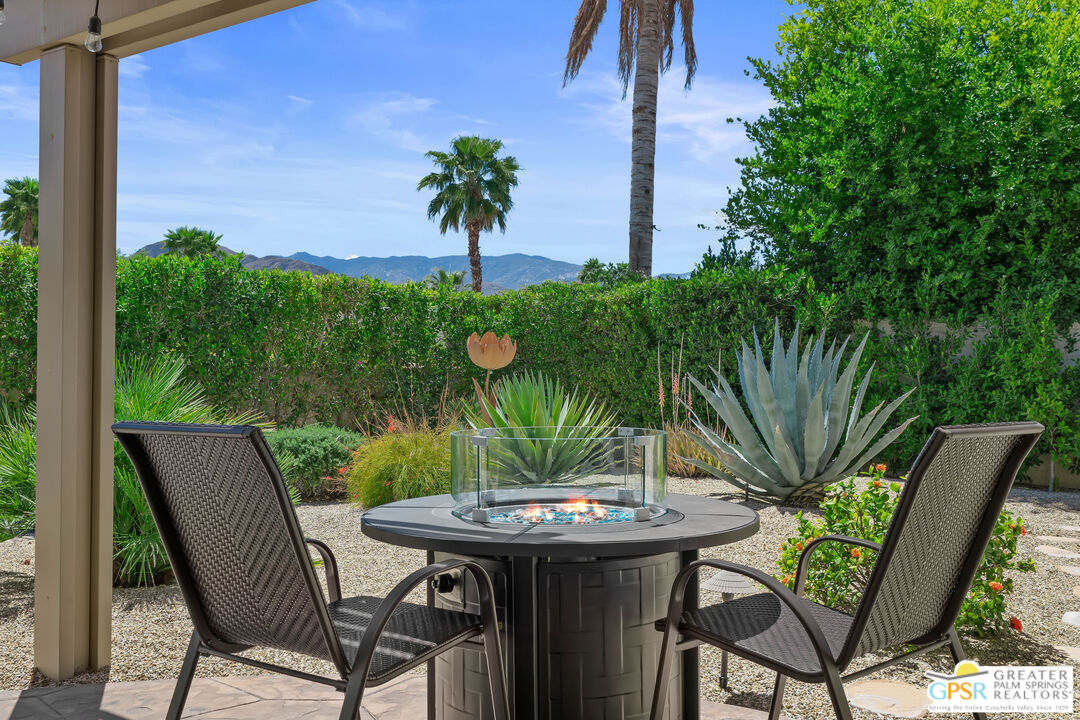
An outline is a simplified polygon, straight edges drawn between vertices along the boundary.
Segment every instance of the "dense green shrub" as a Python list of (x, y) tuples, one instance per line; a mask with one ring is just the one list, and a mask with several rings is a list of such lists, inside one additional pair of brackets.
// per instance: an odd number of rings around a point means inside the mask
[(361, 506), (370, 508), (393, 501), (450, 492), (450, 454), (449, 427), (431, 428), (420, 426), (388, 430), (359, 447), (354, 454), (348, 482), (350, 497)]
[(33, 529), (35, 520), (34, 513), (36, 498), (36, 459), (35, 418), (32, 410), (12, 410), (0, 399), (0, 541)]
[(291, 485), (297, 489), (303, 499), (314, 499), (339, 496), (345, 493), (347, 467), (351, 453), (365, 441), (363, 435), (333, 426), (315, 424), (293, 429), (280, 429), (264, 434), (284, 475)]
[(1080, 197), (1080, 0), (808, 0), (782, 24), (775, 58), (752, 60), (755, 76), (770, 90), (775, 108), (745, 125), (757, 154), (742, 160), (742, 185), (731, 193), (724, 210), (730, 237), (749, 237), (760, 245), (767, 260), (810, 272), (823, 286), (840, 288), (875, 313), (904, 310), (946, 317), (959, 310), (970, 320), (981, 313), (1002, 284), (1037, 298), (1058, 293), (1062, 317), (1075, 318), (1080, 307)]
[[(788, 334), (798, 319), (806, 333), (861, 334), (879, 322), (834, 294), (819, 291), (805, 273), (741, 267), (695, 279), (657, 279), (605, 289), (597, 285), (551, 283), (487, 297), (471, 293), (436, 293), (416, 284), (394, 285), (370, 279), (245, 270), (235, 261), (170, 257), (121, 259), (118, 264), (117, 346), (120, 357), (178, 356), (186, 360), (185, 379), (197, 383), (213, 406), (255, 411), (286, 426), (318, 421), (369, 429), (383, 424), (386, 413), (400, 407), (433, 418), (446, 398), (471, 397), (473, 378), (483, 381), (483, 372), (469, 361), (464, 340), (473, 332), (507, 333), (519, 343), (514, 370), (539, 370), (604, 400), (626, 425), (661, 426), (656, 383), (658, 348), (665, 359), (685, 339), (683, 371), (709, 378), (719, 355), (721, 372), (733, 377), (739, 337), (769, 328), (775, 315)], [(905, 413), (921, 416), (882, 459), (902, 465), (912, 461), (934, 424), (1032, 419), (1048, 425), (1039, 452), (1053, 448), (1061, 464), (1080, 467), (1079, 429), (1074, 419), (1080, 387), (1077, 370), (1061, 371), (1062, 350), (1054, 345), (1066, 329), (1055, 320), (1061, 312), (1055, 295), (1031, 302), (1004, 290), (972, 324), (955, 323), (943, 333), (931, 332), (926, 317), (902, 313), (890, 317), (890, 332), (872, 332), (858, 372), (877, 363), (865, 406), (894, 398), (915, 384), (919, 388), (905, 403)], [(21, 301), (0, 334), (2, 391), (14, 399), (33, 399), (35, 303)], [(0, 305), (34, 284), (36, 253), (15, 248), (19, 261), (6, 249), (10, 273), (0, 275)]]
[[(822, 517), (817, 520), (798, 514), (799, 526), (795, 536), (781, 544), (781, 557), (778, 562), (782, 581), (794, 589), (796, 572), (804, 548), (812, 539), (828, 535), (842, 535), (882, 542), (899, 499), (900, 484), (883, 480), (885, 465), (871, 466), (869, 483), (861, 491), (853, 479), (833, 485), (821, 505)], [(1031, 572), (1035, 568), (1032, 560), (1018, 558), (1016, 554), (1017, 538), (1026, 532), (1022, 520), (1006, 510), (999, 517), (992, 537), (956, 623), (958, 628), (979, 636), (988, 635), (1018, 624), (1007, 612), (1007, 599), (1013, 588), (1013, 580), (1006, 572)], [(847, 544), (830, 542), (816, 549), (811, 558), (805, 591), (808, 597), (831, 607), (853, 612), (866, 585), (875, 560), (876, 552)]]
[(11, 243), (0, 243), (0, 400), (17, 401), (24, 399), (34, 386), (36, 378), (37, 307), (37, 249), (23, 248)]

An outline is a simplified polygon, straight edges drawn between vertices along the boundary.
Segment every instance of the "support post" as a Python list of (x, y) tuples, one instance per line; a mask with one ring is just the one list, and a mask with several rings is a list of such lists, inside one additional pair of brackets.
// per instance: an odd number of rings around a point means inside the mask
[(116, 137), (117, 109), (117, 61), (114, 57), (92, 55), (80, 47), (62, 45), (41, 54), (37, 406), (37, 493), (35, 603), (35, 666), (53, 680), (66, 679), (82, 671), (101, 669), (109, 664), (111, 637), (112, 518), (113, 506), (111, 425), (114, 387)]

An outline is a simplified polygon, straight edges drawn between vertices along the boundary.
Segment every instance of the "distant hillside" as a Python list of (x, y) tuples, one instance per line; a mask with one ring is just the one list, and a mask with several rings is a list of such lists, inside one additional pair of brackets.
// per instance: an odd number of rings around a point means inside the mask
[[(308, 272), (314, 275), (320, 275), (331, 274), (331, 271), (323, 267), (296, 259), (273, 255), (260, 257), (252, 255), (244, 255), (240, 262), (244, 267), (252, 270), (269, 269), (277, 269), (285, 271), (295, 271)], [(141, 248), (136, 254), (142, 254), (152, 258), (165, 254), (164, 242), (157, 242)], [(239, 253), (224, 246), (218, 246), (225, 255), (235, 255)]]
[[(369, 276), (396, 283), (422, 280), (439, 267), (452, 271), (464, 271), (469, 282), (469, 261), (467, 255), (444, 256), (431, 258), (423, 256), (359, 257), (344, 259), (327, 256), (316, 256), (301, 251), (289, 257), (324, 267), (334, 272), (355, 277)], [(520, 254), (482, 257), (484, 283), (514, 289), (551, 280), (568, 282), (575, 280), (581, 266), (540, 256)]]
[[(240, 262), (249, 269), (279, 269), (289, 271), (305, 271), (315, 275), (333, 273), (355, 277), (369, 276), (393, 283), (415, 282), (422, 281), (436, 268), (466, 272), (466, 285), (470, 283), (469, 260), (466, 255), (444, 256), (431, 258), (424, 256), (356, 257), (345, 259), (328, 256), (317, 256), (304, 252), (298, 252), (286, 257), (271, 255), (260, 257), (246, 254)], [(509, 254), (498, 256), (483, 256), (484, 294), (490, 294), (549, 281), (573, 282), (582, 266), (539, 256), (520, 254)], [(137, 253), (156, 258), (165, 253), (163, 241), (144, 246)], [(236, 252), (224, 246), (219, 246), (226, 255), (236, 255)]]

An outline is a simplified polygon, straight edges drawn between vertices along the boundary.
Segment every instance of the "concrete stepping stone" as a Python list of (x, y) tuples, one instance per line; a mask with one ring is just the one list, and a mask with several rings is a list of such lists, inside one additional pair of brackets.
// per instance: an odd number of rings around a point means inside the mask
[(1070, 566), (1062, 566), (1060, 565), (1055, 567), (1057, 570), (1075, 576), (1080, 577), (1080, 567)]
[(1080, 597), (1080, 586), (1074, 586), (1073, 589), (1073, 594), (1077, 596), (1078, 597)]
[(1064, 544), (1080, 543), (1080, 538), (1060, 536), (1048, 536), (1040, 535), (1035, 537), (1036, 539), (1048, 542), (1057, 543), (1066, 543)]
[(1080, 664), (1080, 647), (1060, 646), (1054, 646), (1054, 649), (1060, 652), (1073, 661)]
[(1080, 628), (1080, 612), (1071, 611), (1065, 613), (1062, 617), (1062, 621), (1067, 624), (1075, 626)]
[(1037, 551), (1046, 555), (1053, 557), (1069, 559), (1080, 559), (1080, 552), (1076, 552), (1053, 546), (1045, 545), (1036, 546)]
[(850, 702), (854, 706), (880, 714), (901, 718), (920, 718), (927, 715), (929, 703), (926, 690), (909, 683), (891, 680), (872, 679), (856, 681), (845, 688)]
[(1059, 525), (1058, 529), (1062, 531), (1080, 533), (1080, 526), (1072, 525)]

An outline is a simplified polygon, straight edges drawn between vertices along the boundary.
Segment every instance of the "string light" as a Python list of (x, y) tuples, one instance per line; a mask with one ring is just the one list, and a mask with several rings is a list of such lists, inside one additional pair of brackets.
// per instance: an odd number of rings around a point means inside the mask
[(86, 49), (92, 53), (99, 53), (102, 49), (102, 36), (101, 38), (102, 24), (98, 14), (100, 0), (96, 0), (94, 13), (89, 21), (88, 28), (88, 32), (84, 42)]

